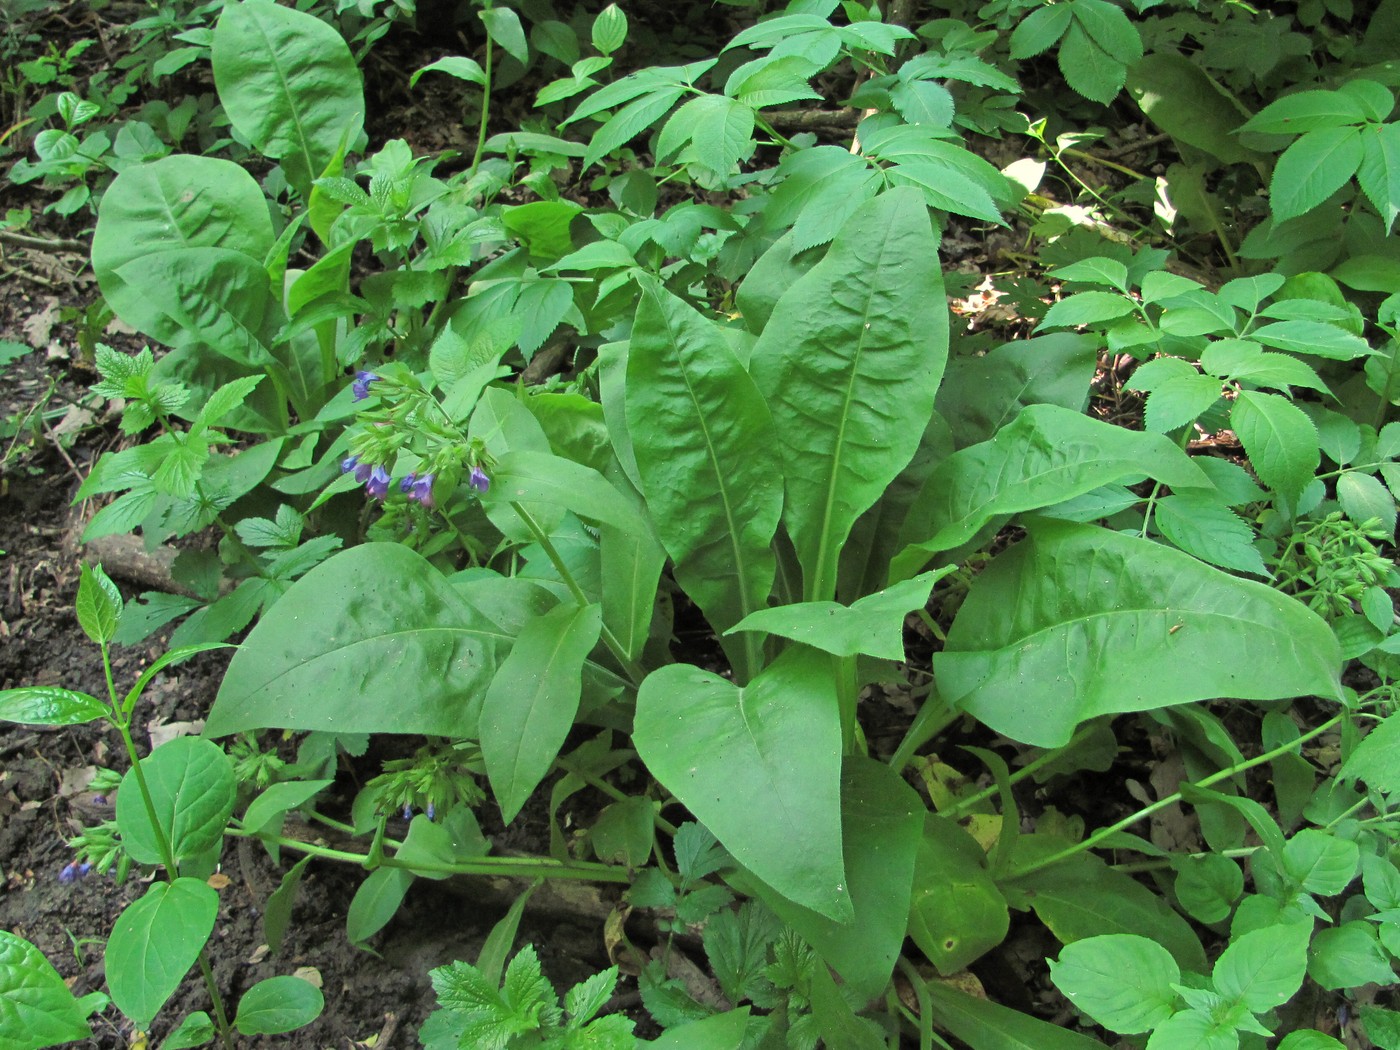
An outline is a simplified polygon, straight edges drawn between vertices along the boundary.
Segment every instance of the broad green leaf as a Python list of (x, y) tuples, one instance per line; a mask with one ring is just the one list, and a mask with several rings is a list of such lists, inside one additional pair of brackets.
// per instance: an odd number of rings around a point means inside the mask
[(281, 161), (290, 181), (305, 198), (310, 192), (312, 180), (322, 174), (343, 144), (355, 142), (364, 124), (365, 106), (360, 73), (348, 45), (337, 30), (314, 15), (276, 4), (240, 2), (225, 6), (213, 33), (211, 57), (218, 96), (234, 127), (265, 156)]
[(933, 409), (934, 396), (947, 358), (947, 320), (935, 240), (921, 196), (912, 190), (894, 189), (860, 207), (844, 226), (826, 257), (782, 297), (756, 345), (751, 365), (755, 381), (769, 403), (782, 448), (786, 493), (784, 517), (804, 573), (804, 599), (822, 601), (834, 597), (839, 552), (857, 517), (871, 506), (913, 455)]
[(180, 878), (171, 883), (159, 882), (152, 884), (143, 897), (129, 905), (116, 920), (106, 948), (106, 976), (114, 1004), (139, 1027), (146, 1030), (194, 963), (213, 929), (219, 906), (218, 893), (199, 879)]
[[(707, 167), (722, 175), (728, 174), (751, 150), (754, 125), (754, 112), (752, 108), (727, 97), (715, 95), (702, 95), (686, 103), (682, 110), (686, 111), (692, 130), (689, 138), (693, 145), (695, 158)], [(677, 111), (678, 119), (682, 111)]]
[(649, 536), (651, 529), (636, 508), (623, 499), (615, 488), (596, 470), (549, 453), (523, 450), (508, 452), (498, 457), (491, 478), (491, 488), (482, 498), (483, 504), (534, 503), (551, 504), (571, 511), (580, 517), (596, 522), (609, 524), (640, 536)]
[(1057, 42), (1071, 25), (1073, 18), (1072, 4), (1042, 5), (1021, 21), (1010, 36), (1010, 58), (1018, 60), (1032, 57), (1046, 51)]
[(92, 641), (102, 644), (112, 641), (122, 614), (123, 602), (119, 590), (102, 569), (101, 565), (91, 566), (85, 563), (81, 568), (80, 584), (75, 604), (75, 611), (81, 627)]
[(429, 72), (442, 72), (466, 82), (484, 86), (487, 81), (484, 69), (473, 59), (463, 56), (446, 56), (416, 70), (410, 77), (409, 84), (410, 88), (414, 87), (421, 76)]
[(1359, 100), (1346, 93), (1337, 91), (1311, 90), (1296, 92), (1270, 104), (1246, 122), (1239, 130), (1246, 132), (1292, 135), (1362, 123), (1367, 119), (1366, 111)]
[(811, 88), (808, 80), (820, 71), (819, 65), (807, 57), (797, 54), (782, 55), (772, 54), (738, 67), (726, 81), (725, 94), (737, 99), (742, 104), (755, 110), (805, 100), (820, 100), (822, 96)]
[(58, 973), (38, 949), (22, 938), (7, 931), (0, 930), (0, 1044), (11, 1050), (39, 1050), (62, 1043), (90, 1038), (91, 1032), (84, 1010)]
[(680, 87), (662, 86), (630, 102), (611, 117), (594, 133), (582, 162), (585, 170), (605, 156), (620, 148), (665, 115), (686, 92)]
[(1316, 829), (1303, 829), (1289, 839), (1283, 851), (1282, 864), (1284, 871), (1304, 892), (1326, 897), (1341, 894), (1357, 875), (1360, 862), (1359, 848), (1356, 843)]
[(259, 981), (245, 992), (239, 1001), (236, 1015), (233, 1021), (234, 1026), (243, 1036), (274, 1035), (292, 1031), (308, 1024), (320, 1015), (324, 1007), (323, 993), (308, 980), (288, 975), (279, 975)]
[(1240, 339), (1221, 339), (1212, 341), (1201, 353), (1200, 363), (1203, 370), (1213, 375), (1245, 382), (1259, 386), (1283, 390), (1294, 385), (1325, 392), (1326, 385), (1311, 366), (1287, 354), (1265, 352), (1257, 341)]
[(351, 901), (347, 914), (346, 937), (354, 944), (361, 945), (386, 925), (393, 918), (415, 877), (412, 872), (400, 867), (382, 867), (372, 871), (359, 887)]
[(1250, 391), (1240, 391), (1231, 412), (1231, 427), (1239, 438), (1260, 481), (1292, 501), (1312, 479), (1321, 459), (1316, 428), (1307, 415), (1295, 405), (1279, 395)]
[(517, 13), (509, 7), (500, 6), (487, 8), (477, 13), (484, 25), (490, 39), (523, 65), (529, 62), (529, 51), (523, 28)]
[(1291, 998), (1301, 986), (1307, 969), (1308, 942), (1313, 928), (1311, 922), (1276, 926), (1253, 931), (1234, 939), (1216, 962), (1211, 975), (1215, 990), (1226, 999), (1243, 1002), (1252, 1012), (1263, 1013), (1281, 1006)]
[(1350, 520), (1359, 523), (1378, 518), (1381, 527), (1391, 536), (1395, 534), (1397, 514), (1395, 497), (1376, 477), (1357, 471), (1346, 471), (1337, 480), (1337, 498)]
[(1228, 918), (1243, 889), (1243, 874), (1237, 862), (1218, 854), (1205, 854), (1201, 856), (1182, 858), (1178, 863), (1177, 875), (1173, 889), (1180, 904), (1194, 919), (1207, 924), (1222, 922)]
[(955, 974), (1001, 943), (1009, 930), (1009, 913), (1006, 901), (988, 871), (986, 854), (976, 840), (954, 822), (933, 814), (927, 814), (917, 856), (909, 920), (909, 935), (944, 977)]
[(1345, 1044), (1334, 1038), (1312, 1029), (1293, 1030), (1287, 1034), (1278, 1045), (1277, 1050), (1345, 1050)]
[(1026, 1013), (966, 993), (950, 982), (929, 981), (926, 988), (937, 1025), (977, 1050), (1104, 1050), (1101, 1042), (1064, 1027), (1040, 1020)]
[(1254, 543), (1255, 531), (1216, 496), (1189, 491), (1164, 497), (1155, 504), (1154, 520), (1157, 527), (1167, 539), (1180, 549), (1209, 563), (1224, 568), (1266, 577), (1271, 575)]
[(574, 722), (581, 694), (583, 663), (599, 639), (601, 616), (598, 605), (561, 605), (526, 624), (486, 692), (481, 711), (479, 737), (487, 774), (506, 823), (511, 822), (550, 768)]
[(822, 1045), (833, 1047), (838, 1046), (848, 1050), (885, 1050), (887, 1044), (882, 1037), (882, 1030), (874, 1021), (857, 1017), (854, 1009), (834, 980), (824, 964), (813, 968), (810, 984), (810, 1006), (813, 1020), (822, 1037)]
[(1053, 304), (1036, 330), (1052, 327), (1072, 327), (1097, 324), (1122, 317), (1134, 312), (1135, 307), (1133, 301), (1125, 295), (1100, 291), (1085, 291), (1072, 295)]
[(481, 699), (495, 669), (497, 646), (506, 639), (447, 583), (437, 568), (407, 548), (395, 543), (370, 543), (333, 555), (298, 580), (260, 620), (233, 658), (208, 718), (206, 734), (220, 736), (255, 728), (275, 727), (354, 732), (418, 733), (452, 737), (475, 736)]
[(936, 400), (937, 407), (947, 420), (958, 449), (989, 439), (1028, 405), (1045, 403), (1080, 412), (1085, 408), (1101, 344), (1094, 336), (1059, 332), (1003, 344), (982, 356), (961, 355), (951, 358)]
[[(1191, 925), (1171, 908), (1163, 898), (1124, 873), (1112, 869), (1095, 855), (1082, 854), (1000, 885), (1011, 904), (1023, 907), (1028, 904), (1063, 945), (1103, 934), (1137, 935), (1150, 938), (1168, 950), (1181, 968), (1189, 972), (1202, 972), (1207, 964), (1202, 946)], [(1038, 842), (1035, 837), (1021, 837), (1017, 855), (1035, 859), (1030, 847)], [(1052, 839), (1052, 845), (1063, 845), (1062, 840)]]
[(1129, 277), (1126, 265), (1118, 260), (1105, 257), (1091, 257), (1051, 271), (1046, 276), (1062, 281), (1071, 281), (1102, 285), (1113, 288), (1127, 296), (1129, 287)]
[(778, 175), (782, 180), (774, 189), (764, 213), (764, 224), (777, 231), (792, 226), (791, 251), (800, 252), (830, 242), (860, 206), (875, 196), (884, 181), (883, 175), (872, 167), (867, 159), (836, 146), (817, 146), (791, 153), (779, 164)]
[(1322, 988), (1332, 991), (1355, 988), (1374, 983), (1383, 986), (1394, 986), (1396, 979), (1391, 958), (1378, 941), (1376, 928), (1363, 921), (1350, 921), (1336, 927), (1318, 930), (1308, 950), (1307, 973)]
[(1329, 627), (1305, 606), (1265, 585), (1228, 576), (1172, 549), (1095, 527), (1047, 520), (1029, 525), (1030, 538), (998, 556), (976, 580), (949, 633), (946, 649), (932, 658), (940, 690), (949, 701), (1011, 738), (1049, 748), (1065, 744), (1079, 722), (1104, 714), (1151, 709), (1219, 697), (1263, 700), (1312, 694), (1338, 699), (1339, 647)]
[(692, 1022), (678, 1025), (669, 1029), (649, 1044), (656, 1050), (740, 1050), (748, 1024), (749, 1008), (744, 1007)]
[(591, 40), (595, 49), (603, 55), (610, 55), (623, 45), (626, 39), (628, 28), (628, 21), (624, 12), (615, 3), (611, 3), (596, 16), (591, 28)]
[[(674, 561), (677, 581), (720, 634), (766, 603), (773, 586), (775, 562), (771, 547), (782, 509), (782, 483), (777, 434), (764, 399), (716, 325), (658, 286), (647, 286), (640, 300), (627, 359), (626, 418), (650, 514), (665, 548)], [(755, 673), (761, 662), (762, 639), (743, 639), (725, 646), (743, 680)]]
[(1379, 125), (1368, 125), (1362, 130), (1363, 156), (1356, 173), (1358, 183), (1382, 218), (1385, 230), (1389, 232), (1400, 210), (1400, 123)]
[(1361, 165), (1364, 152), (1360, 130), (1352, 126), (1309, 131), (1292, 144), (1278, 159), (1270, 184), (1270, 204), (1274, 219), (1280, 221), (1299, 216), (1318, 206), (1347, 182)]
[(165, 743), (140, 762), (153, 801), (159, 832), (153, 827), (133, 770), (124, 775), (117, 797), (116, 816), (126, 850), (134, 860), (144, 864), (164, 863), (166, 857), (160, 846), (160, 834), (169, 843), (177, 862), (201, 855), (219, 844), (236, 801), (237, 785), (231, 760), (216, 744), (198, 737), (180, 737)]
[(1149, 938), (1135, 935), (1107, 934), (1077, 941), (1062, 948), (1058, 961), (1050, 961), (1051, 979), (1075, 1007), (1114, 1032), (1129, 1034), (1149, 1032), (1175, 1012), (1179, 998), (1172, 986), (1180, 981), (1181, 974), (1176, 962), (1165, 948)]
[[(1260, 159), (1258, 154), (1240, 145), (1236, 131), (1245, 112), (1239, 101), (1189, 57), (1171, 51), (1155, 50), (1129, 68), (1127, 89), (1149, 120), (1176, 140), (1202, 151), (1222, 164), (1250, 163)], [(1146, 286), (1144, 281), (1144, 299), (1150, 302)]]
[(756, 887), (760, 897), (785, 922), (792, 927), (843, 979), (860, 1000), (872, 999), (887, 986), (909, 924), (912, 884), (926, 810), (912, 789), (884, 763), (853, 754), (845, 759), (841, 781), (841, 838), (848, 881), (843, 888), (853, 908), (853, 918), (842, 921), (814, 912), (772, 892), (776, 887)]
[(1203, 1010), (1182, 1010), (1158, 1025), (1149, 1040), (1150, 1050), (1239, 1050), (1239, 1036), (1227, 1020), (1215, 1018), (1213, 1011)]
[(885, 171), (892, 185), (909, 185), (921, 191), (926, 204), (930, 207), (970, 216), (1001, 225), (1006, 225), (991, 195), (985, 187), (956, 167), (934, 158), (910, 157)]
[(806, 255), (794, 252), (793, 235), (789, 232), (774, 242), (748, 271), (740, 285), (735, 297), (736, 303), (749, 330), (756, 334), (762, 332), (783, 292), (811, 269), (816, 253)]
[(959, 451), (936, 467), (907, 518), (903, 537), (916, 542), (897, 557), (891, 567), (891, 578), (899, 578), (919, 569), (931, 554), (956, 548), (970, 539), (985, 525), (1000, 516), (1049, 506), (1125, 479), (1151, 476), (1175, 487), (1206, 487), (1206, 477), (1174, 443), (1160, 435), (1128, 431), (1054, 405), (1033, 405), (1024, 409), (992, 439)]
[(195, 1011), (185, 1016), (174, 1030), (161, 1041), (159, 1050), (184, 1050), (200, 1046), (213, 1040), (217, 1032), (214, 1022), (205, 1011)]
[(741, 689), (694, 665), (672, 664), (649, 674), (638, 691), (633, 741), (648, 770), (702, 822), (739, 861), (780, 894), (836, 921), (851, 921), (853, 909), (843, 861), (840, 787), (841, 729), (830, 656), (793, 647)]
[(1137, 29), (1122, 9), (1107, 0), (1070, 0), (1075, 20), (1098, 47), (1124, 66), (1132, 66), (1143, 57), (1142, 43)]
[(956, 569), (950, 565), (892, 585), (879, 592), (857, 600), (849, 607), (833, 602), (811, 602), (755, 610), (727, 633), (765, 632), (793, 640), (837, 656), (847, 657), (862, 654), (892, 660), (904, 660), (903, 624), (907, 615), (926, 606), (934, 583)]
[(1154, 385), (1146, 404), (1144, 425), (1145, 429), (1154, 433), (1165, 434), (1192, 423), (1221, 399), (1221, 381), (1215, 377), (1192, 372), (1168, 378)]
[(288, 781), (272, 784), (249, 804), (241, 819), (243, 830), (255, 834), (265, 829), (271, 823), (289, 811), (299, 808), (334, 781), (328, 780)]
[(111, 713), (106, 705), (90, 695), (53, 686), (38, 686), (0, 691), (0, 720), (30, 725), (71, 725), (84, 724), (107, 716)]

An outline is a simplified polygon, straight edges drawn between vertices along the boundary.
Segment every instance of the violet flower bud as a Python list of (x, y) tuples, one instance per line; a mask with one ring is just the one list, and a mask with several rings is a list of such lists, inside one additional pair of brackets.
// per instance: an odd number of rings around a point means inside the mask
[(390, 474), (380, 465), (376, 465), (372, 469), (365, 484), (368, 495), (378, 499), (383, 499), (387, 494), (391, 479)]
[(354, 401), (362, 401), (370, 396), (370, 385), (382, 378), (371, 372), (362, 370), (357, 372), (352, 387)]
[(469, 476), (468, 483), (474, 490), (480, 494), (486, 493), (489, 489), (490, 483), (490, 479), (479, 466), (473, 466)]

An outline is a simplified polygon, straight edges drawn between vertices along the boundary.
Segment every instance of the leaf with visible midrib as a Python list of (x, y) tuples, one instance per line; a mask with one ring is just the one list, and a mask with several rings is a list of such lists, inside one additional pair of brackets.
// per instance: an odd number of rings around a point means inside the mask
[(218, 893), (204, 883), (194, 878), (180, 878), (171, 883), (154, 883), (142, 898), (128, 906), (115, 922), (106, 952), (107, 981), (115, 1005), (140, 1028), (146, 1029), (193, 965), (213, 929), (218, 909)]
[(921, 193), (910, 188), (896, 188), (862, 205), (843, 226), (827, 256), (782, 296), (752, 353), (751, 371), (771, 410), (782, 445), (787, 499), (783, 515), (804, 573), (804, 599), (822, 601), (834, 597), (838, 555), (857, 517), (872, 505), (915, 452), (933, 409), (933, 400), (946, 363), (948, 327), (936, 242)]
[[(664, 546), (675, 562), (677, 580), (720, 634), (765, 603), (772, 588), (776, 563), (771, 547), (782, 509), (782, 485), (775, 427), (760, 393), (717, 327), (662, 288), (647, 286), (639, 305), (627, 359), (626, 408), (628, 427), (649, 508)], [(724, 642), (742, 681), (756, 672), (761, 661), (762, 639), (757, 637)]]
[(711, 673), (691, 665), (673, 664), (650, 673), (638, 691), (633, 741), (647, 769), (693, 813), (743, 865), (782, 895), (836, 921), (849, 921), (853, 913), (844, 873), (840, 793), (841, 729), (830, 656), (794, 646), (741, 689)]
[(951, 703), (1013, 739), (1045, 747), (1063, 746), (1081, 721), (1103, 714), (1145, 710), (1221, 697), (1261, 700), (1311, 695), (1339, 698), (1340, 648), (1329, 626), (1304, 605), (1263, 584), (1234, 578), (1170, 548), (1093, 526), (1043, 520), (1029, 523), (1030, 538), (998, 556), (976, 580), (949, 632), (946, 649), (932, 658), (940, 690)]
[(0, 930), (0, 1000), (5, 1004), (0, 1010), (0, 1044), (8, 1050), (36, 1050), (66, 1042), (87, 1038), (91, 1033), (82, 1008), (57, 972), (38, 949), (17, 935)]

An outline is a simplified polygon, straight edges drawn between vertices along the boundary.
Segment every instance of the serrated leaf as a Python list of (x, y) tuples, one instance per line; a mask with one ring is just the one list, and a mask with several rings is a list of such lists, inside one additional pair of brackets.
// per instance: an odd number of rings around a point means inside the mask
[(1368, 125), (1362, 130), (1363, 156), (1356, 172), (1357, 182), (1380, 215), (1387, 234), (1400, 212), (1400, 123), (1380, 125)]
[(1241, 390), (1231, 413), (1231, 427), (1240, 439), (1255, 472), (1265, 485), (1291, 499), (1296, 499), (1311, 480), (1321, 460), (1317, 431), (1313, 423), (1303, 411), (1279, 395)]
[(1072, 6), (1067, 3), (1045, 5), (1036, 9), (1019, 23), (1010, 38), (1010, 58), (1017, 60), (1026, 59), (1045, 52), (1059, 40), (1070, 27), (1073, 20)]
[(1370, 346), (1364, 339), (1336, 325), (1313, 320), (1290, 320), (1273, 322), (1262, 326), (1250, 333), (1251, 339), (1275, 348), (1301, 354), (1308, 354), (1334, 360), (1350, 360), (1373, 353)]
[[(1315, 613), (1264, 584), (1230, 577), (1179, 551), (1091, 526), (1045, 520), (1029, 524), (1030, 539), (997, 556), (975, 582), (950, 630), (946, 648), (932, 658), (941, 692), (951, 703), (1013, 739), (1048, 747), (1063, 746), (1081, 721), (1103, 714), (1151, 709), (1221, 696), (1248, 699), (1338, 695), (1339, 647), (1329, 627)], [(1115, 652), (1122, 658), (1103, 662), (1103, 652)]]
[(1164, 536), (1180, 549), (1214, 565), (1267, 578), (1271, 576), (1258, 549), (1254, 545), (1255, 531), (1226, 506), (1212, 496), (1193, 492), (1185, 492), (1165, 497), (1157, 502), (1154, 513), (1155, 523)]
[(1124, 295), (1107, 292), (1087, 291), (1069, 296), (1051, 305), (1036, 331), (1049, 327), (1074, 327), (1097, 324), (1123, 317), (1133, 312), (1135, 308), (1133, 301)]
[(685, 94), (682, 88), (665, 86), (650, 92), (630, 102), (611, 117), (594, 133), (582, 162), (585, 169), (624, 145), (662, 117)]
[(1051, 979), (1073, 1005), (1110, 1030), (1127, 1034), (1149, 1032), (1176, 1012), (1179, 997), (1173, 987), (1180, 979), (1180, 970), (1169, 952), (1154, 941), (1142, 936), (1110, 934), (1077, 941), (1062, 948), (1059, 959), (1050, 963)]
[(1057, 58), (1060, 69), (1070, 87), (1085, 98), (1107, 105), (1112, 102), (1126, 82), (1127, 67), (1093, 40), (1077, 18), (1062, 38)]
[(1362, 162), (1364, 151), (1361, 131), (1353, 126), (1309, 131), (1292, 144), (1278, 159), (1270, 184), (1270, 204), (1274, 219), (1279, 222), (1302, 215), (1321, 204), (1349, 180)]
[(1137, 29), (1122, 9), (1106, 0), (1070, 0), (1075, 20), (1098, 47), (1120, 64), (1131, 67), (1143, 57), (1143, 46)]
[(715, 99), (714, 103), (707, 103), (699, 114), (692, 140), (698, 161), (716, 172), (727, 175), (752, 149), (752, 138), (755, 121), (753, 109), (748, 105), (718, 96), (703, 96)]
[(1170, 377), (1154, 385), (1146, 401), (1144, 428), (1154, 433), (1164, 434), (1193, 422), (1221, 399), (1221, 384), (1218, 378), (1193, 372)]
[(1357, 524), (1373, 519), (1378, 519), (1381, 527), (1390, 536), (1394, 538), (1397, 518), (1396, 499), (1376, 477), (1357, 471), (1346, 471), (1337, 479), (1337, 498), (1348, 518)]
[(1316, 130), (1332, 129), (1365, 121), (1368, 117), (1359, 100), (1341, 91), (1307, 90), (1291, 94), (1270, 104), (1246, 122), (1239, 130), (1264, 134), (1300, 134)]

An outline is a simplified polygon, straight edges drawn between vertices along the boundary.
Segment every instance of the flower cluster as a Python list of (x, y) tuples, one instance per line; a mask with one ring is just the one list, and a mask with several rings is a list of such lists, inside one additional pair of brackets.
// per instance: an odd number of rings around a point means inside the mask
[(374, 498), (383, 499), (388, 493), (391, 477), (382, 465), (362, 463), (357, 455), (352, 455), (341, 462), (342, 473), (352, 473), (357, 481), (365, 485), (367, 493)]

